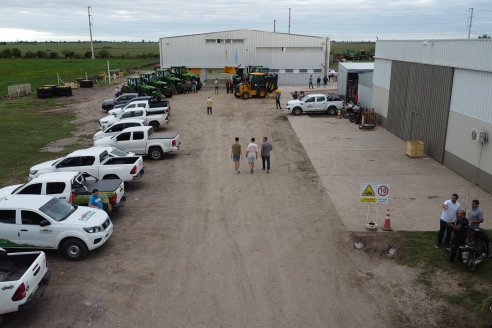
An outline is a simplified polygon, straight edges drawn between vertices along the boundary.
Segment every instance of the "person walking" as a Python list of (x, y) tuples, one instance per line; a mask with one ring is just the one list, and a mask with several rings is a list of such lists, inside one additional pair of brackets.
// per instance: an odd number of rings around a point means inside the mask
[(309, 84), (308, 88), (310, 89), (314, 89), (313, 84), (313, 79), (312, 75), (310, 75), (309, 80)]
[(114, 92), (114, 98), (116, 98), (120, 95), (120, 91), (118, 87), (119, 86), (116, 86)]
[(207, 115), (212, 115), (212, 108), (213, 102), (210, 96), (209, 95), (206, 102), (207, 108)]
[(197, 83), (195, 79), (193, 79), (191, 83), (192, 83), (191, 87), (192, 91), (192, 93), (196, 93), (197, 92), (196, 88), (197, 90)]
[(281, 94), (278, 90), (275, 94), (276, 109), (282, 109), (280, 101), (281, 95)]
[(326, 75), (323, 77), (323, 84), (325, 88), (327, 86), (328, 78)]
[(250, 169), (250, 173), (253, 175), (254, 171), (255, 162), (258, 156), (258, 146), (255, 142), (255, 138), (251, 138), (251, 142), (248, 144), (246, 154), (247, 159)]
[(239, 143), (239, 137), (235, 137), (235, 142), (232, 146), (231, 153), (231, 159), (233, 160), (234, 164), (234, 169), (236, 174), (238, 174), (240, 173), (239, 168), (240, 170), (240, 160), (242, 157), (242, 153), (241, 146)]
[(265, 162), (266, 164), (266, 173), (270, 173), (270, 153), (273, 149), (272, 145), (269, 143), (267, 137), (263, 137), (263, 142), (261, 145), (260, 155), (262, 159), (262, 170), (265, 170)]
[(453, 238), (451, 251), (449, 259), (449, 262), (454, 263), (459, 247), (466, 243), (467, 234), (469, 223), (466, 217), (466, 212), (460, 208), (457, 213), (457, 219), (456, 223), (449, 223), (449, 227), (453, 232)]
[(92, 194), (89, 199), (88, 207), (103, 209), (102, 197), (101, 196), (99, 193), (98, 189), (93, 189)]
[(319, 75), (317, 78), (317, 88), (320, 88), (321, 83), (321, 79)]
[(215, 94), (218, 94), (219, 87), (219, 83), (217, 77), (214, 82), (215, 88)]
[(442, 211), (440, 221), (440, 227), (438, 235), (437, 243), (435, 247), (440, 249), (444, 235), (446, 234), (444, 242), (444, 246), (449, 250), (449, 245), (451, 237), (452, 230), (449, 224), (456, 222), (456, 216), (458, 211), (461, 207), (460, 203), (457, 201), (459, 197), (457, 193), (453, 193), (451, 199), (445, 201), (442, 206)]

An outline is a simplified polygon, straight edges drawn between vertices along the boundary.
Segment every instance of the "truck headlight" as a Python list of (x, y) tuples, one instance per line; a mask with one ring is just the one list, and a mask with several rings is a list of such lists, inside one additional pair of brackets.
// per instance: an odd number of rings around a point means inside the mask
[(87, 228), (88, 227), (82, 228), (88, 233), (95, 233), (103, 231), (101, 230), (103, 229), (99, 226), (93, 226), (95, 227), (91, 227)]

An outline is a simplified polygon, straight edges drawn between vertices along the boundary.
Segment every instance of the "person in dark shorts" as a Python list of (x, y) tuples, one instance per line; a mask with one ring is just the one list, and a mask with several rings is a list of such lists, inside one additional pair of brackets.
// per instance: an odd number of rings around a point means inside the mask
[(269, 173), (270, 171), (270, 153), (273, 149), (272, 145), (269, 143), (267, 137), (263, 137), (263, 143), (261, 144), (260, 155), (262, 159), (262, 170), (268, 170), (265, 172)]
[(237, 174), (241, 172), (239, 170), (240, 166), (240, 160), (242, 157), (242, 153), (241, 146), (239, 142), (239, 138), (237, 136), (235, 139), (235, 143), (232, 145), (231, 150), (231, 159), (233, 160), (234, 164), (235, 173)]

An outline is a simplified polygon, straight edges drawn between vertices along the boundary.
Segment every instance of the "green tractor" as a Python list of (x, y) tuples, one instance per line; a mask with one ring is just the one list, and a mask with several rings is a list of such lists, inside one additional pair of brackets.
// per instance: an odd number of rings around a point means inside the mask
[(140, 76), (131, 76), (127, 78), (127, 84), (121, 87), (121, 93), (138, 93), (144, 95), (152, 96), (157, 99), (160, 99), (161, 93), (159, 89), (153, 86), (147, 85)]
[(155, 72), (157, 79), (158, 80), (166, 83), (173, 88), (174, 94), (178, 93), (180, 94), (184, 93), (185, 89), (184, 83), (181, 79), (176, 77), (177, 76), (172, 75), (170, 71), (166, 69), (159, 69), (155, 71)]
[(202, 85), (202, 83), (199, 75), (189, 72), (186, 66), (173, 66), (175, 67), (171, 67), (171, 74), (182, 80), (193, 80), (197, 81), (197, 85), (196, 87), (197, 91), (201, 89)]
[(166, 82), (158, 80), (157, 75), (153, 72), (145, 72), (140, 74), (141, 79), (143, 80), (145, 84), (153, 86), (159, 89), (163, 95), (167, 98), (171, 98), (174, 94), (174, 88)]

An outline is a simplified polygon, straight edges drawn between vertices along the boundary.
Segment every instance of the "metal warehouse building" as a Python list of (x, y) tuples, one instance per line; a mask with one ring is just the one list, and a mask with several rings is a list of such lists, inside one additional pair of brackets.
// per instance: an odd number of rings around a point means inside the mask
[(359, 63), (345, 62), (343, 63), (339, 63), (338, 86), (338, 94), (343, 97), (348, 102), (356, 102), (361, 104), (361, 106), (368, 107), (372, 107), (372, 83), (373, 79), (374, 63)]
[(223, 72), (225, 66), (262, 66), (270, 68), (270, 71), (279, 75), (279, 84), (287, 85), (302, 84), (308, 84), (309, 75), (312, 74), (315, 81), (318, 76), (324, 76), (330, 50), (328, 39), (320, 37), (250, 30), (243, 29), (218, 32), (160, 38), (159, 42), (160, 52), (160, 67), (167, 68), (173, 66), (187, 66), (193, 73), (200, 74), (202, 80), (221, 79), (228, 78)]
[(476, 183), (488, 192), (492, 191), (492, 120), (492, 40), (447, 40), (377, 41), (373, 82), (373, 106), (378, 114), (379, 120), (388, 130), (404, 140), (421, 139), (425, 144), (425, 151), (427, 155), (449, 167), (469, 180)]

